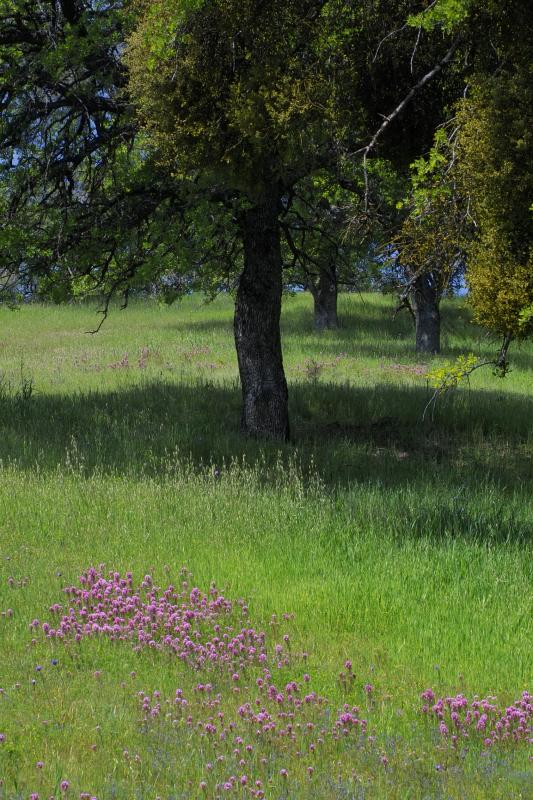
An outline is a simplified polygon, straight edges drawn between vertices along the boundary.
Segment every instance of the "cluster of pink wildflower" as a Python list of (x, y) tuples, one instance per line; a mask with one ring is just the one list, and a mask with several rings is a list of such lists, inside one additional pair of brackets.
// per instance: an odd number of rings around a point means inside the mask
[[(136, 650), (153, 649), (173, 654), (191, 675), (194, 686), (188, 692), (178, 688), (173, 696), (163, 699), (159, 691), (138, 692), (143, 733), (167, 743), (173, 736), (176, 748), (194, 746), (204, 763), (192, 793), (219, 799), (231, 792), (241, 797), (302, 796), (304, 783), (314, 797), (331, 785), (333, 764), (342, 791), (359, 780), (353, 769), (354, 752), (389, 770), (387, 755), (379, 750), (374, 733), (367, 735), (368, 724), (357, 706), (347, 703), (335, 713), (326, 699), (310, 689), (311, 675), (296, 670), (307, 654), (291, 654), (290, 638), (277, 634), (278, 620), (273, 615), (270, 634), (249, 625), (247, 604), (228, 600), (214, 585), (207, 594), (190, 585), (190, 573), (182, 569), (180, 587), (158, 588), (149, 574), (136, 586), (131, 573), (105, 572), (103, 566), (85, 571), (77, 585), (65, 588), (65, 603), (55, 603), (48, 609), (55, 622), (32, 621), (30, 628), (42, 630), (48, 639), (76, 643), (95, 636), (131, 644)], [(437, 699), (430, 688), (422, 694), (424, 713), (436, 720), (444, 740), (457, 747), (459, 740), (481, 736), (487, 748), (497, 741), (519, 742), (531, 736), (532, 699), (526, 691), (514, 705), (501, 711), (493, 698), (469, 701), (461, 695)], [(346, 699), (353, 697), (357, 682), (351, 660), (346, 660), (339, 678)], [(375, 688), (369, 682), (358, 686), (369, 712), (375, 704)], [(124, 759), (140, 763), (141, 756), (124, 751)]]
[(231, 703), (209, 683), (198, 683), (188, 698), (182, 689), (176, 690), (175, 696), (162, 701), (160, 692), (138, 693), (145, 731), (156, 735), (161, 726), (187, 731), (187, 741), (197, 737), (197, 750), (205, 756), (204, 774), (198, 786), (201, 791), (219, 796), (220, 792), (245, 792), (254, 798), (264, 798), (273, 785), (282, 781), (290, 781), (295, 771), (310, 781), (324, 763), (324, 752), (339, 739), (351, 739), (353, 745), (363, 747), (369, 741), (365, 735), (368, 722), (360, 717), (359, 708), (347, 704), (335, 715), (330, 716), (327, 700), (307, 687), (309, 676), (305, 676), (301, 682), (293, 680), (281, 686), (276, 684), (269, 668), (264, 667), (252, 686), (247, 687), (247, 700)]
[[(234, 603), (227, 599), (213, 585), (207, 595), (196, 588), (189, 588), (186, 571), (181, 575), (184, 579), (179, 590), (170, 585), (163, 591), (154, 585), (151, 575), (145, 576), (138, 588), (134, 584), (132, 574), (128, 572), (123, 578), (118, 572), (109, 572), (105, 578), (102, 564), (99, 569), (91, 568), (80, 577), (80, 587), (72, 586), (63, 589), (68, 598), (65, 607), (57, 602), (48, 610), (58, 618), (56, 623), (33, 621), (29, 627), (36, 628), (40, 626), (47, 637), (79, 641), (89, 637), (105, 637), (111, 640), (131, 641), (136, 649), (149, 648), (171, 651), (183, 662), (192, 667), (221, 666), (230, 670), (236, 682), (240, 679), (239, 671), (251, 665), (261, 665), (267, 662), (266, 634), (251, 627), (242, 627), (242, 620), (247, 617), (248, 609), (244, 602)], [(274, 645), (275, 662), (279, 668), (289, 666), (288, 636), (283, 643)]]
[(421, 698), (424, 702), (421, 710), (437, 720), (440, 734), (455, 747), (464, 739), (481, 738), (485, 747), (491, 747), (495, 742), (506, 741), (516, 742), (525, 741), (533, 744), (533, 697), (525, 690), (520, 699), (503, 709), (498, 706), (494, 697), (480, 699), (476, 696), (470, 703), (462, 693), (452, 697), (437, 698), (432, 690), (428, 689), (422, 693)]
[[(162, 591), (147, 574), (137, 587), (131, 573), (107, 572), (102, 567), (89, 569), (81, 576), (79, 585), (65, 588), (66, 602), (51, 604), (49, 611), (57, 620), (53, 623), (34, 620), (29, 627), (42, 630), (47, 638), (68, 642), (97, 637), (132, 643), (136, 649), (151, 648), (174, 653), (181, 663), (195, 674), (194, 688), (187, 694), (179, 688), (171, 698), (163, 699), (159, 691), (138, 693), (144, 733), (167, 740), (169, 730), (186, 731), (187, 740), (197, 739), (197, 751), (205, 757), (204, 774), (195, 789), (215, 798), (233, 792), (260, 799), (269, 796), (275, 785), (298, 787), (302, 781), (329, 779), (329, 763), (340, 739), (374, 754), (373, 737), (367, 737), (367, 722), (354, 704), (346, 704), (335, 714), (326, 699), (311, 689), (309, 673), (288, 681), (282, 668), (296, 669), (297, 662), (305, 662), (307, 654), (291, 654), (290, 636), (278, 634), (278, 618), (273, 614), (269, 635), (247, 624), (248, 608), (244, 602), (232, 602), (213, 586), (207, 594), (189, 586), (190, 573), (183, 569), (180, 589), (169, 586)], [(344, 663), (347, 685), (353, 686), (355, 678), (350, 660)], [(126, 760), (141, 758), (124, 751)], [(364, 692), (373, 691), (368, 684)]]

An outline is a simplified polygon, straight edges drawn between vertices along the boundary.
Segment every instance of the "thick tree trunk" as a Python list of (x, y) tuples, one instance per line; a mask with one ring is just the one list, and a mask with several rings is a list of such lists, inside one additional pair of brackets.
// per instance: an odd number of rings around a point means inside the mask
[(320, 270), (318, 285), (314, 287), (313, 295), (314, 301), (314, 322), (316, 330), (321, 331), (328, 329), (334, 329), (338, 328), (337, 302), (338, 294), (337, 280), (334, 266)]
[(416, 341), (416, 353), (436, 354), (440, 352), (440, 317), (438, 288), (431, 274), (422, 274), (415, 282), (410, 293), (410, 300), (415, 319)]
[(234, 330), (243, 398), (242, 427), (244, 432), (253, 436), (283, 440), (289, 439), (288, 392), (283, 366), (280, 331), (280, 322), (282, 287), (282, 265), (277, 197), (272, 195), (243, 213), (242, 226), (244, 250), (244, 269), (240, 278), (235, 307)]

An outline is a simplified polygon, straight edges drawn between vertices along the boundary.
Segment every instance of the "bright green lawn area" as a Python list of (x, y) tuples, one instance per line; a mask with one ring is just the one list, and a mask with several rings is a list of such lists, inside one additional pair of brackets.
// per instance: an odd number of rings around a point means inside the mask
[[(295, 612), (286, 624), (296, 652), (309, 652), (305, 667), (296, 660), (293, 669), (311, 673), (313, 688), (329, 697), (332, 710), (344, 701), (367, 705), (362, 686), (369, 681), (376, 688), (366, 714), (376, 737), (375, 748), (329, 753), (326, 765), (347, 758), (357, 773), (351, 784), (325, 780), (308, 786), (280, 781), (276, 765), (266, 798), (533, 798), (526, 745), (496, 749), (482, 757), (474, 744), (463, 757), (451, 752), (420, 712), (419, 692), (430, 686), (438, 693), (493, 694), (504, 705), (532, 687), (533, 346), (515, 348), (511, 373), (502, 380), (480, 369), (466, 386), (438, 405), (433, 419), (420, 419), (429, 395), (424, 371), (462, 353), (493, 354), (497, 345), (469, 323), (468, 309), (458, 300), (444, 307), (443, 357), (427, 360), (412, 354), (413, 334), (408, 318), (393, 320), (391, 300), (372, 295), (340, 297), (341, 330), (318, 335), (312, 329), (310, 298), (301, 295), (284, 299), (283, 353), (290, 386), (293, 442), (283, 446), (246, 441), (239, 433), (240, 394), (232, 335), (231, 301), (223, 297), (207, 307), (195, 296), (172, 308), (142, 302), (112, 313), (97, 336), (87, 334), (99, 321), (93, 307), (23, 307), (18, 313), (0, 309), (0, 606), (0, 734), (0, 798), (59, 795), (59, 781), (68, 778), (72, 797), (85, 790), (98, 798), (200, 797), (207, 756), (188, 740), (143, 730), (135, 693), (141, 689), (172, 695), (178, 686), (187, 692), (200, 679), (168, 657), (153, 651), (132, 652), (128, 643), (83, 642), (74, 650), (29, 632), (29, 621), (49, 618), (48, 606), (63, 600), (62, 589), (90, 565), (155, 576), (160, 585), (178, 581), (179, 567), (187, 565), (201, 589), (215, 581), (231, 597), (246, 597), (254, 625), (268, 629), (271, 613)], [(337, 677), (346, 658), (352, 659), (356, 679), (347, 696)], [(231, 700), (229, 683), (219, 676), (219, 690)], [(139, 761), (124, 758), (123, 750), (139, 755)], [(377, 754), (390, 759), (385, 769)]]

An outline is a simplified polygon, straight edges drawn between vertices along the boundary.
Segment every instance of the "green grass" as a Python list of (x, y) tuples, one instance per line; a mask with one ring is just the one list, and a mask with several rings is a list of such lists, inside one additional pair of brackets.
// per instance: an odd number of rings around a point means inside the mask
[[(84, 641), (76, 652), (33, 636), (27, 627), (33, 618), (48, 619), (48, 609), (87, 566), (105, 562), (108, 569), (154, 574), (162, 585), (176, 581), (180, 566), (187, 565), (203, 589), (214, 580), (231, 597), (246, 597), (254, 623), (268, 628), (271, 613), (295, 612), (295, 619), (286, 623), (296, 650), (306, 650), (313, 688), (327, 695), (334, 710), (346, 698), (337, 676), (346, 657), (353, 661), (356, 681), (347, 699), (362, 704), (364, 683), (375, 685), (375, 699), (367, 715), (377, 738), (376, 750), (331, 751), (325, 761), (348, 760), (358, 775), (350, 789), (331, 781), (309, 787), (310, 797), (413, 798), (527, 798), (533, 796), (525, 746), (495, 751), (487, 759), (474, 747), (462, 758), (450, 752), (420, 713), (419, 692), (431, 685), (438, 693), (494, 694), (505, 704), (531, 686), (533, 479), (532, 345), (515, 349), (512, 372), (502, 380), (481, 369), (424, 424), (420, 416), (429, 396), (423, 370), (461, 353), (490, 354), (497, 346), (469, 323), (467, 309), (457, 300), (444, 306), (443, 357), (426, 361), (412, 354), (413, 335), (408, 318), (393, 321), (389, 300), (376, 296), (342, 296), (340, 309), (343, 328), (320, 336), (313, 331), (309, 297), (287, 297), (283, 317), (284, 359), (290, 387), (293, 442), (283, 446), (248, 441), (239, 434), (240, 401), (229, 298), (205, 307), (195, 296), (172, 308), (137, 303), (124, 312), (114, 311), (97, 336), (85, 334), (99, 322), (93, 307), (26, 307), (15, 313), (0, 309), (0, 611), (14, 611), (0, 619), (0, 730), (7, 738), (0, 746), (0, 798), (58, 795), (59, 780), (69, 779), (73, 797), (86, 790), (98, 798), (196, 797), (206, 758), (188, 739), (175, 739), (163, 726), (147, 734), (140, 724), (136, 691), (189, 689), (199, 679), (157, 652), (133, 653), (129, 645)], [(304, 797), (303, 789), (274, 780), (265, 797)], [(139, 754), (140, 763), (123, 758), (123, 750)], [(390, 759), (385, 770), (377, 751)]]

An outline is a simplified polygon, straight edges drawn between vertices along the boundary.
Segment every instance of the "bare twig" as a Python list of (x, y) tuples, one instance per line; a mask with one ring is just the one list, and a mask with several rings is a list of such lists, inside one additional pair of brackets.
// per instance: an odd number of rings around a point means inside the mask
[(422, 29), (420, 26), (418, 29), (416, 41), (412, 52), (410, 63), (410, 69), (412, 75), (413, 73), (414, 60), (418, 46), (421, 36)]
[(378, 44), (371, 63), (375, 63), (381, 48), (384, 43), (390, 38), (396, 35), (402, 31), (407, 27), (407, 23), (399, 28), (390, 32), (384, 36)]

